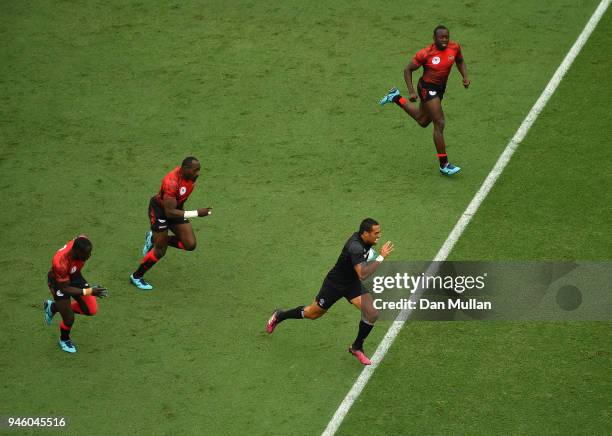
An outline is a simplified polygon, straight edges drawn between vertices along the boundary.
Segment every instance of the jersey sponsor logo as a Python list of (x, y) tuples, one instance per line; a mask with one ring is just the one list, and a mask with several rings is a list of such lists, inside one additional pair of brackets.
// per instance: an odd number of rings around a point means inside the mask
[(432, 58), (432, 64), (436, 65), (440, 63), (440, 58), (437, 56), (436, 56)]
[(186, 187), (182, 186), (181, 185), (179, 192), (180, 195), (184, 195), (186, 193), (187, 189)]
[(74, 274), (76, 272), (77, 268), (76, 266), (73, 266), (70, 271), (70, 274)]
[(429, 93), (429, 95), (434, 96), (438, 93), (436, 91), (430, 90)]
[(60, 290), (56, 290), (56, 296), (61, 297), (65, 296), (64, 295)]
[(159, 219), (157, 220), (161, 223), (165, 223), (167, 221), (164, 219)]

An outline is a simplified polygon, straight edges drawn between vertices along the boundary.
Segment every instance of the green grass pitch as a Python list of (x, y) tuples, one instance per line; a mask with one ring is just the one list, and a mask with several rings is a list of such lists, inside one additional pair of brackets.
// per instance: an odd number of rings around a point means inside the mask
[[(383, 223), (383, 238), (395, 241), (394, 259), (431, 260), (593, 12), (597, 1), (516, 1), (383, 2), (127, 1), (34, 1), (0, 2), (0, 187), (3, 198), (0, 305), (0, 416), (66, 416), (73, 434), (320, 434), (362, 369), (345, 351), (357, 331), (358, 313), (342, 301), (318, 322), (286, 322), (270, 337), (263, 327), (272, 309), (310, 303), (345, 240), (366, 215)], [(602, 434), (610, 432), (612, 331), (609, 323), (438, 323), (409, 322), (340, 428), (339, 434)], [(612, 173), (606, 160), (612, 131), (610, 72), (611, 14), (607, 13), (453, 252), (453, 260), (556, 259), (608, 260), (612, 258)], [(438, 175), (430, 129), (421, 129), (396, 107), (379, 108), (377, 101), (391, 86), (403, 86), (402, 69), (441, 22), (461, 44), (473, 84), (467, 91), (454, 70), (444, 100), (449, 157), (464, 170), (452, 180)], [(147, 275), (156, 291), (140, 293), (127, 282), (138, 263), (147, 223), (146, 206), (165, 173), (191, 153), (201, 158), (204, 171), (187, 205), (216, 208), (212, 217), (193, 221), (199, 248), (190, 254), (173, 250)], [(46, 276), (53, 252), (81, 231), (92, 237), (94, 252), (83, 275), (111, 289), (95, 317), (76, 320), (72, 335), (79, 351), (74, 357), (57, 349), (58, 319), (51, 328), (43, 326), (41, 303), (48, 295)], [(381, 323), (367, 340), (366, 349), (372, 353), (389, 323)]]

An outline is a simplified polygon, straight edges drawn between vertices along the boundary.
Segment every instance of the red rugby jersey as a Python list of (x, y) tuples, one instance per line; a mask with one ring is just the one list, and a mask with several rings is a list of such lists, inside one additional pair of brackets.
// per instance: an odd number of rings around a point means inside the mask
[(425, 82), (442, 85), (445, 85), (454, 62), (463, 61), (460, 45), (454, 41), (450, 41), (444, 50), (439, 50), (434, 43), (418, 51), (411, 61), (418, 66), (423, 66), (424, 72), (422, 78)]
[(78, 272), (80, 272), (84, 265), (85, 261), (72, 259), (71, 250), (74, 243), (74, 238), (56, 252), (53, 258), (51, 271), (55, 280), (58, 282), (65, 282), (70, 281), (70, 277)]
[(163, 178), (161, 188), (155, 198), (158, 204), (163, 207), (163, 199), (165, 196), (177, 198), (177, 208), (181, 209), (184, 203), (188, 199), (194, 188), (194, 181), (183, 179), (181, 172), (181, 167), (177, 166)]

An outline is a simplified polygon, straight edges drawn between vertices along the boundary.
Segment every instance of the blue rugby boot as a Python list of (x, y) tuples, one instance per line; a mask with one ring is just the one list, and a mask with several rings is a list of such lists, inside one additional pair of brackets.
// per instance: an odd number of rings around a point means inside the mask
[(440, 171), (441, 173), (449, 176), (453, 175), (457, 173), (461, 170), (461, 168), (453, 165), (449, 162), (444, 167), (440, 167)]
[(145, 242), (143, 248), (143, 256), (145, 256), (153, 247), (153, 235), (152, 230), (148, 231), (145, 238)]
[(43, 307), (45, 319), (46, 324), (49, 326), (51, 325), (54, 314), (51, 309), (52, 305), (52, 300), (45, 300), (43, 303)]
[(392, 103), (394, 98), (400, 95), (400, 91), (396, 88), (392, 88), (380, 101), (379, 103), (382, 107), (383, 106), (388, 103)]
[(66, 352), (71, 353), (76, 353), (76, 348), (70, 339), (64, 341), (60, 339), (59, 344), (61, 349)]
[(153, 286), (146, 282), (143, 277), (139, 278), (135, 278), (133, 274), (130, 277), (131, 283), (141, 290), (152, 290)]

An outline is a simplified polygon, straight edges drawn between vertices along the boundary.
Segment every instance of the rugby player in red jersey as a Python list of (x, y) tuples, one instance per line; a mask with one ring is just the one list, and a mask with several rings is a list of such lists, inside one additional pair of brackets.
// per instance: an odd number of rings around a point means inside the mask
[[(52, 260), (52, 267), (48, 274), (48, 285), (54, 300), (46, 300), (43, 304), (46, 324), (50, 326), (55, 313), (60, 312), (62, 319), (60, 326), (60, 339), (59, 344), (62, 350), (71, 353), (76, 353), (76, 348), (70, 338), (71, 329), (74, 323), (74, 313), (90, 316), (97, 314), (97, 302), (95, 297), (104, 297), (108, 295), (107, 289), (97, 285), (90, 286), (80, 273), (86, 261), (91, 257), (92, 245), (89, 239), (84, 235), (79, 235), (57, 251)], [(71, 304), (71, 298), (74, 300)]]
[[(189, 211), (184, 211), (184, 204), (189, 197), (200, 174), (201, 166), (197, 158), (191, 156), (184, 159), (181, 165), (176, 167), (163, 178), (161, 187), (158, 193), (150, 200), (148, 212), (151, 225), (150, 230), (147, 234), (143, 251), (143, 258), (138, 268), (130, 277), (131, 282), (141, 290), (150, 290), (154, 288), (142, 276), (155, 265), (165, 254), (168, 246), (192, 252), (196, 247), (196, 238), (189, 218), (203, 217), (211, 214), (213, 208), (200, 208)], [(168, 235), (168, 230), (172, 231), (173, 235)]]
[[(426, 128), (433, 120), (433, 140), (436, 148), (440, 166), (440, 173), (448, 175), (452, 175), (460, 171), (460, 167), (452, 165), (448, 160), (444, 135), (445, 121), (441, 103), (446, 87), (447, 80), (454, 63), (463, 78), (463, 87), (468, 88), (471, 83), (467, 72), (467, 67), (462, 54), (460, 45), (456, 42), (449, 39), (449, 30), (444, 26), (437, 26), (434, 30), (432, 44), (418, 51), (404, 71), (404, 76), (409, 95), (408, 100), (402, 96), (397, 88), (393, 88), (380, 101), (381, 106), (391, 102), (397, 104), (421, 126)], [(413, 84), (412, 73), (423, 66), (423, 75), (419, 80), (416, 93)], [(418, 93), (420, 101), (419, 107), (411, 105), (407, 101), (416, 102)]]

